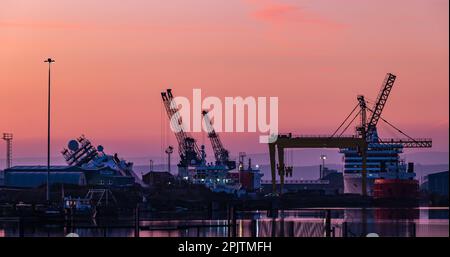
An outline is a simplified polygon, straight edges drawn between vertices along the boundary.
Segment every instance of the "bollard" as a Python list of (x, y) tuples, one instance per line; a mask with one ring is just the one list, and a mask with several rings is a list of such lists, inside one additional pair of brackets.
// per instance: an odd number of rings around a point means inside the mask
[(276, 221), (275, 217), (272, 217), (272, 223), (271, 221), (272, 226), (271, 233), (271, 237), (275, 237), (276, 235)]
[(290, 235), (291, 237), (295, 237), (295, 223), (296, 222), (292, 221), (289, 223), (291, 224), (290, 227)]
[(327, 210), (326, 212), (325, 229), (325, 236), (327, 237), (331, 237), (331, 210)]
[(135, 209), (135, 237), (139, 237), (139, 208), (138, 205)]
[(237, 224), (236, 223), (236, 210), (234, 206), (232, 208), (232, 227), (233, 237), (237, 237), (237, 233), (236, 228)]
[(343, 222), (342, 225), (342, 237), (348, 237), (348, 233), (347, 229), (348, 230), (347, 226), (347, 222)]
[(231, 205), (227, 204), (227, 226), (228, 224), (227, 235), (229, 237), (231, 237), (231, 226), (230, 222), (231, 224), (230, 218), (231, 220), (230, 210), (230, 206)]
[(411, 222), (409, 228), (410, 226), (410, 237), (416, 237), (416, 223), (413, 221)]
[(21, 217), (19, 217), (19, 225), (18, 223), (19, 229), (19, 237), (24, 237), (24, 229), (23, 218)]
[(252, 219), (251, 222), (251, 235), (252, 237), (256, 237), (258, 236), (257, 231), (257, 221), (256, 219)]
[(212, 216), (213, 210), (213, 202), (211, 201), (208, 206), (208, 215), (209, 219), (213, 219), (212, 218), (213, 214)]
[(285, 237), (284, 224), (285, 226), (284, 219), (282, 216), (280, 219), (280, 237)]

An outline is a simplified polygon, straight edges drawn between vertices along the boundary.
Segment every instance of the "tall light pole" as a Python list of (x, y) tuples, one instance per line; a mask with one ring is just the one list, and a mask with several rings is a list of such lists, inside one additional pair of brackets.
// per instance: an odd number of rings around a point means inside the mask
[(322, 154), (320, 157), (321, 161), (322, 159), (322, 164), (320, 172), (320, 179), (322, 179), (324, 175), (324, 171), (323, 173), (325, 165), (326, 155)]
[(48, 64), (48, 112), (48, 116), (47, 145), (47, 180), (46, 193), (46, 197), (47, 203), (50, 203), (50, 182), (49, 184), (50, 178), (50, 124), (51, 108), (50, 110), (51, 104), (51, 100), (50, 102), (51, 96), (51, 63), (55, 62), (56, 61), (48, 57), (48, 59), (43, 62), (49, 63)]
[(13, 134), (11, 133), (3, 133), (3, 137), (2, 137), (6, 142), (6, 168), (11, 168), (12, 164), (12, 144)]
[(170, 174), (171, 170), (171, 162), (170, 158), (172, 153), (173, 153), (173, 148), (174, 147), (170, 146), (165, 150), (165, 152), (168, 156), (168, 171)]
[(153, 160), (150, 160), (149, 162), (150, 166), (149, 164), (150, 170), (148, 171), (152, 172), (153, 170), (154, 164)]

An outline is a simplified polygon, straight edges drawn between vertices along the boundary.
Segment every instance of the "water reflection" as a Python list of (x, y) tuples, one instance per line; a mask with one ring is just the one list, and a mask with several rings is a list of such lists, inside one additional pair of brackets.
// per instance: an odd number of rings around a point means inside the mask
[[(326, 236), (328, 231), (330, 236), (341, 237), (354, 237), (365, 236), (369, 233), (375, 233), (383, 237), (408, 237), (449, 236), (448, 208), (412, 208), (408, 209), (402, 208), (397, 209), (387, 208), (338, 208), (331, 209), (327, 227), (326, 211), (319, 209), (311, 209), (272, 211), (263, 211), (241, 212), (237, 214), (235, 231), (229, 225), (229, 220), (225, 219), (204, 220), (200, 219), (178, 220), (148, 220), (139, 222), (141, 229), (137, 234), (141, 237), (225, 237), (235, 235), (239, 237), (322, 237)], [(78, 223), (72, 228), (57, 224), (25, 223), (21, 232), (17, 223), (13, 221), (7, 221), (0, 219), (0, 237), (17, 237), (23, 232), (23, 236), (54, 237), (61, 237), (71, 232), (76, 233), (82, 237), (132, 237), (137, 235), (133, 223), (121, 221)]]
[(375, 233), (380, 236), (397, 237), (416, 237), (416, 221), (419, 217), (420, 209), (400, 209), (378, 208), (376, 209), (362, 209), (344, 210), (344, 229), (343, 233), (347, 233), (347, 236), (363, 236), (369, 233)]

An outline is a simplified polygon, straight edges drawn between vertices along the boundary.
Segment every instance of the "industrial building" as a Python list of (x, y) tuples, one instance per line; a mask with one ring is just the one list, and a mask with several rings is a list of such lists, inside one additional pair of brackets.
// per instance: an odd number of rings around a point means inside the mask
[(144, 183), (148, 185), (159, 186), (164, 186), (174, 182), (175, 181), (175, 177), (169, 172), (165, 171), (151, 171), (143, 175), (142, 179)]
[[(134, 185), (134, 178), (132, 177), (122, 176), (118, 171), (108, 167), (100, 168), (84, 168), (76, 166), (51, 166), (50, 171), (50, 184), (57, 184), (61, 183), (82, 186), (94, 186), (117, 187), (125, 187)], [(4, 170), (4, 186), (8, 187), (27, 188), (34, 188), (47, 184), (47, 166), (15, 166)]]
[(4, 174), (3, 170), (0, 170), (0, 186), (3, 186), (4, 184)]
[(424, 181), (421, 187), (430, 193), (442, 196), (447, 196), (448, 198), (449, 192), (449, 171), (442, 171), (444, 172), (439, 172), (431, 174), (425, 176)]
[[(323, 195), (336, 195), (344, 193), (343, 174), (335, 170), (324, 167), (322, 171), (324, 176), (320, 179), (316, 180), (285, 180), (284, 182), (283, 193), (315, 193)], [(272, 182), (269, 180), (262, 180), (263, 191), (267, 193), (272, 192)]]

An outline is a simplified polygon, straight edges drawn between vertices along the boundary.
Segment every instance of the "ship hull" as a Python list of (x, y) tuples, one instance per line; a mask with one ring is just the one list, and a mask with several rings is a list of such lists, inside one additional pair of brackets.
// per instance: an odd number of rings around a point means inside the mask
[[(362, 179), (360, 174), (344, 174), (343, 179), (344, 177), (344, 193), (347, 194), (362, 194)], [(367, 182), (366, 187), (367, 193), (369, 196), (373, 195), (373, 189), (374, 179), (370, 178), (367, 178)]]
[[(367, 181), (366, 187), (367, 191), (367, 195), (372, 196), (374, 195), (374, 185), (376, 179), (395, 179), (399, 181), (405, 181), (413, 179), (415, 177), (415, 173), (398, 173), (394, 172), (374, 173), (368, 172), (366, 181)], [(343, 173), (344, 185), (344, 193), (351, 194), (362, 194), (362, 178), (360, 173)]]
[(409, 179), (411, 180), (391, 179), (376, 179), (374, 185), (374, 199), (391, 199), (396, 200), (409, 199), (414, 200), (418, 199), (419, 188), (419, 184), (417, 180)]

